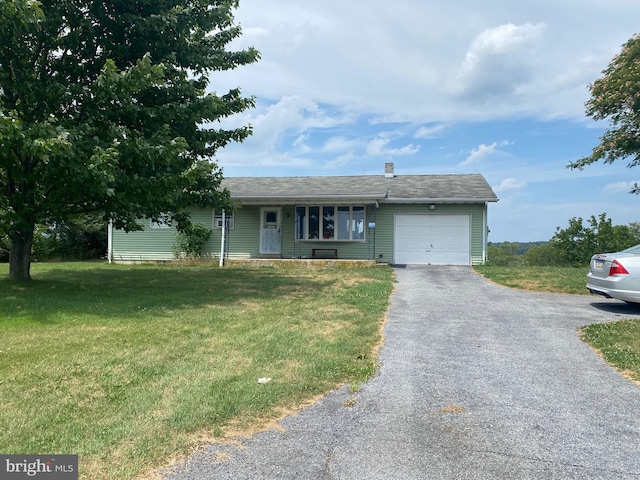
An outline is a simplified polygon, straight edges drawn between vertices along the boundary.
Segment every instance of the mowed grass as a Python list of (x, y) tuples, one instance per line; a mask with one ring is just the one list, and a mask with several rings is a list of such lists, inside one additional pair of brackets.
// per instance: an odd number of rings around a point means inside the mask
[[(589, 325), (581, 329), (582, 339), (598, 352), (609, 363), (617, 368), (622, 374), (636, 382), (640, 382), (640, 319), (630, 319), (609, 323)], [(510, 287), (536, 291), (575, 294), (588, 294), (586, 287), (586, 276), (589, 267), (582, 268), (523, 267), (477, 266), (475, 270), (492, 281)], [(594, 297), (594, 301), (600, 301), (624, 304), (615, 300), (607, 300), (602, 297)], [(634, 308), (640, 313), (640, 306)]]
[(582, 338), (602, 355), (607, 361), (618, 369), (627, 377), (635, 381), (640, 385), (640, 319), (633, 319), (610, 323), (590, 325), (582, 328)]
[[(79, 455), (81, 479), (129, 479), (163, 465), (172, 456), (189, 453), (197, 444), (231, 432), (255, 429), (347, 381), (356, 385), (368, 379), (376, 370), (376, 351), (393, 281), (391, 268), (335, 269), (222, 269), (204, 266), (129, 266), (88, 263), (32, 264), (33, 283), (21, 286), (0, 281), (0, 452), (20, 454), (70, 453)], [(8, 267), (0, 264), (0, 278), (6, 278)], [(259, 377), (271, 377), (270, 383), (258, 384)]]
[(506, 286), (525, 290), (549, 292), (575, 294), (588, 294), (586, 287), (586, 276), (588, 272), (588, 266), (584, 268), (540, 267), (509, 267), (484, 265), (473, 267), (477, 272), (494, 282)]

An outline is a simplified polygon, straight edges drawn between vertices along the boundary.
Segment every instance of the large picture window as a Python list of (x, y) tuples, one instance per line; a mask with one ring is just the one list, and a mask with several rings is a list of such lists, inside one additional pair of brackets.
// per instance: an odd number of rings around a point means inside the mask
[(296, 207), (296, 240), (345, 241), (364, 241), (365, 206), (307, 206), (305, 207)]

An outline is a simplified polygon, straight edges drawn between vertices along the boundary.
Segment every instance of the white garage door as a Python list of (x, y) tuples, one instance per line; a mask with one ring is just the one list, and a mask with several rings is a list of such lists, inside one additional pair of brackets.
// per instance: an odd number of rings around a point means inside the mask
[(399, 264), (466, 265), (470, 265), (470, 215), (427, 215), (421, 214), (419, 215), (395, 215), (395, 236), (394, 263)]

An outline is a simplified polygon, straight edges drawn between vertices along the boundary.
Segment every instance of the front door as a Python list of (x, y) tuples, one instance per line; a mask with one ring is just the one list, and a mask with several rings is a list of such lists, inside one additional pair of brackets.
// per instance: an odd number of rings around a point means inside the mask
[(260, 254), (279, 255), (281, 252), (281, 209), (278, 207), (261, 207), (261, 224), (260, 247)]

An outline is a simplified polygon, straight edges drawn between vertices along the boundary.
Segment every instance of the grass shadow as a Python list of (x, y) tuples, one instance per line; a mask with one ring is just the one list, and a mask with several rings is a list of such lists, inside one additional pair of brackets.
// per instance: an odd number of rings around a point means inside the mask
[(143, 318), (151, 314), (161, 316), (170, 315), (177, 310), (209, 306), (226, 305), (242, 302), (268, 300), (292, 293), (323, 289), (333, 283), (307, 275), (295, 274), (275, 269), (228, 269), (158, 265), (140, 265), (132, 266), (93, 264), (75, 264), (70, 268), (63, 264), (34, 268), (33, 281), (28, 284), (15, 284), (5, 280), (0, 283), (0, 311), (7, 313), (6, 318), (16, 319), (20, 318), (43, 323), (51, 323), (63, 313), (66, 317), (77, 315), (98, 315), (103, 318)]

